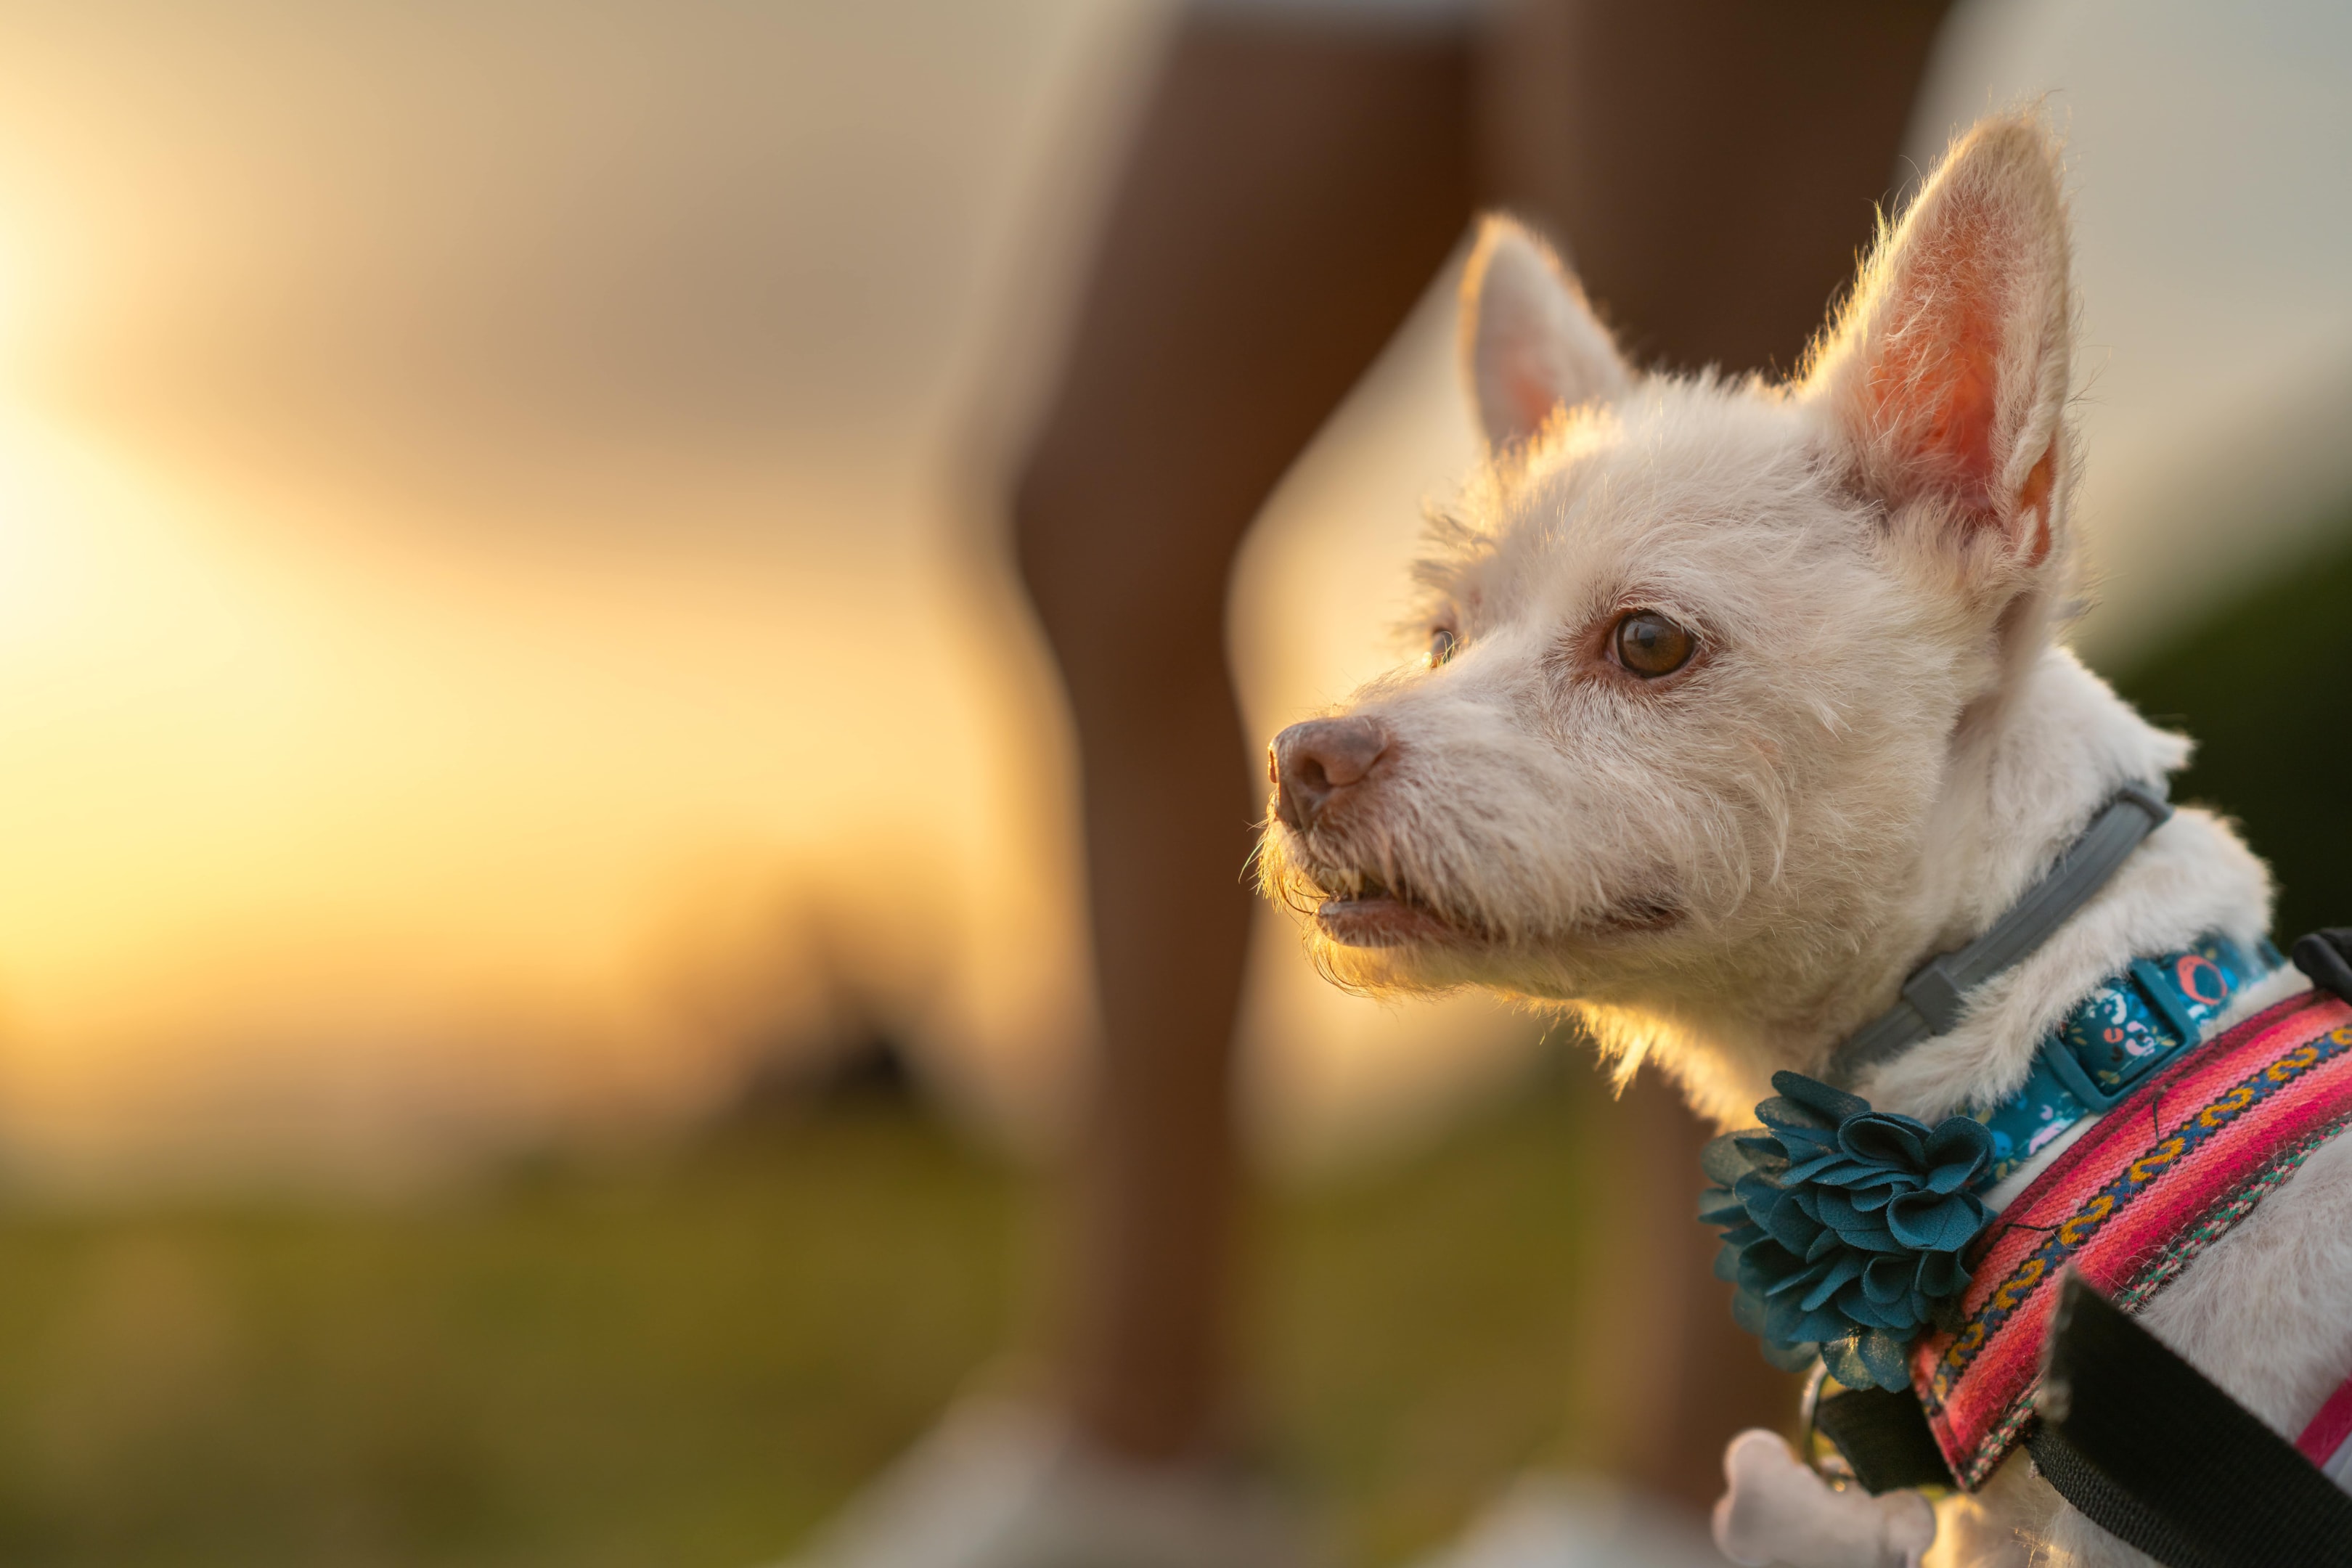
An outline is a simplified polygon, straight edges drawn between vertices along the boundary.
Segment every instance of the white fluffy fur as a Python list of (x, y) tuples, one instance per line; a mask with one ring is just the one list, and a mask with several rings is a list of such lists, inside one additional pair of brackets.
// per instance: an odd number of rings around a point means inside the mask
[[(1748, 1123), (1775, 1068), (1822, 1071), (1832, 1044), (1890, 1004), (1907, 971), (1979, 931), (2048, 867), (2121, 782), (2158, 780), (2185, 763), (2189, 742), (2149, 726), (2053, 638), (2074, 595), (2068, 245), (2055, 146), (2034, 120), (1992, 120), (1964, 137), (1865, 266), (1853, 297), (1793, 384), (1635, 374), (1541, 245), (1506, 220), (1489, 221), (1465, 295), (1469, 380), (1494, 446), (1419, 574), (1459, 651), (1441, 668), (1406, 668), (1369, 685), (1346, 706), (1387, 731), (1386, 754), (1299, 834), (1270, 817), (1261, 861), (1268, 892), (1306, 911), (1376, 879), (1445, 919), (1462, 938), (1362, 948), (1314, 932), (1316, 959), (1340, 984), (1387, 993), (1475, 985), (1579, 1012), (1629, 1068), (1646, 1054), (1727, 1125)], [(1973, 996), (1960, 1026), (1886, 1066), (1859, 1088), (1877, 1104), (1930, 1119), (2012, 1089), (2045, 1030), (2100, 977), (2211, 929), (2250, 942), (2268, 928), (2268, 875), (2223, 821), (2185, 807), (2052, 941)], [(2290, 1432), (2352, 1362), (2352, 1140), (2331, 1147), (2193, 1267), (2147, 1311), (2149, 1325), (2263, 1415)], [(2050, 1563), (2124, 1564), (2141, 1560), (2069, 1513), (2014, 1458), (1980, 1500), (1957, 1500), (1937, 1563), (2018, 1563), (2031, 1536)], [(1610, 631), (1632, 610), (1657, 611), (1697, 634), (1700, 654), (1683, 673), (1643, 683), (1607, 658)]]

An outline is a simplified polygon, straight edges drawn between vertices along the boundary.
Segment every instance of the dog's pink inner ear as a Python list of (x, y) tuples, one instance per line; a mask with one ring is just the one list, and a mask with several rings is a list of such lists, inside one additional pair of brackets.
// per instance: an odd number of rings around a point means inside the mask
[(2045, 447), (2020, 490), (2019, 508), (2021, 524), (2031, 531), (2031, 537), (2025, 540), (2025, 565), (2039, 566), (2048, 556), (2052, 546), (2051, 503), (2056, 470), (2057, 447), (2054, 442)]
[(1938, 215), (1947, 220), (1931, 254), (1915, 258), (1896, 274), (1885, 304), (1884, 334), (1868, 367), (1865, 398), (1870, 424), (1901, 456), (1902, 477), (1914, 491), (1940, 489), (1972, 514), (1996, 511), (1998, 375), (2003, 334), (1999, 308), (2004, 280), (1988, 241), (1986, 216), (1980, 211)]
[(2052, 552), (2063, 444), (2061, 432), (2070, 349), (2065, 223), (2053, 151), (2045, 132), (2029, 120), (1991, 121), (1963, 139), (1865, 268), (1854, 301), (1816, 355), (1810, 384), (1828, 393), (1854, 450), (1860, 483), (1896, 508), (1926, 499), (1972, 536), (1999, 532), (2010, 562), (2037, 566)]
[(1502, 350), (1496, 375), (1510, 418), (1502, 427), (1516, 433), (1530, 433), (1541, 427), (1563, 403), (1563, 394), (1550, 365), (1534, 345), (1523, 343)]

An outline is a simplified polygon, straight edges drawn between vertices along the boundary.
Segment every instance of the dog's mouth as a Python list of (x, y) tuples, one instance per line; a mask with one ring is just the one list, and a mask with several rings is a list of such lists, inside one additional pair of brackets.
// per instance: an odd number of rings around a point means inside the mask
[[(1371, 949), (1422, 945), (1490, 946), (1506, 940), (1492, 931), (1445, 912), (1409, 885), (1366, 872), (1333, 878), (1323, 885), (1353, 883), (1352, 889), (1327, 896), (1314, 909), (1317, 927), (1330, 940), (1346, 946)], [(1678, 904), (1661, 897), (1631, 898), (1576, 924), (1562, 934), (1589, 941), (1656, 933), (1680, 923), (1685, 913)]]
[(1662, 876), (1637, 889), (1627, 889), (1598, 909), (1548, 922), (1533, 932), (1501, 930), (1461, 910), (1456, 900), (1437, 896), (1390, 867), (1376, 870), (1346, 858), (1327, 855), (1298, 835), (1284, 831), (1273, 847), (1275, 873), (1265, 879), (1266, 890), (1301, 913), (1309, 913), (1318, 933), (1334, 943), (1360, 950), (1423, 947), (1489, 949), (1549, 942), (1601, 943), (1654, 935), (1684, 923), (1689, 912)]
[(1418, 943), (1482, 940), (1482, 934), (1454, 922), (1409, 888), (1367, 874), (1357, 877), (1354, 891), (1327, 899), (1318, 906), (1315, 916), (1318, 926), (1330, 940), (1348, 946), (1369, 948), (1396, 947)]

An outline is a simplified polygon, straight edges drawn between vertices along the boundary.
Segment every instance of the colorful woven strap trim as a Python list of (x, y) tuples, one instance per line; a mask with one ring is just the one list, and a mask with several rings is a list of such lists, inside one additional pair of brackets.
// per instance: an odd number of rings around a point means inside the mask
[(1971, 1278), (1956, 1331), (1930, 1333), (1913, 1349), (1912, 1379), (1938, 1445), (1963, 1489), (1979, 1485), (2014, 1446), (2032, 1413), (2045, 1331), (2061, 1273), (2070, 1267), (2127, 1310), (2134, 1310), (2294, 1173), (2310, 1152), (2352, 1122), (2352, 1005), (2315, 990), (2273, 1006), (2153, 1074), (2031, 1183), (1969, 1251)]

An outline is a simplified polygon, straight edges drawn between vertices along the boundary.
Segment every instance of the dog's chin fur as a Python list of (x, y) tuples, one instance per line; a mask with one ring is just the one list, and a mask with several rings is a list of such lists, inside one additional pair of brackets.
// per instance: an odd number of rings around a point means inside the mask
[[(1376, 679), (1343, 705), (1388, 736), (1378, 763), (1295, 830), (1270, 814), (1258, 861), (1264, 890), (1304, 915), (1315, 963), (1339, 984), (1383, 995), (1476, 986), (1577, 1015), (1623, 1071), (1654, 1061), (1718, 1122), (1747, 1125), (1777, 1068), (1824, 1071), (1833, 1045), (1892, 1003), (1910, 969), (1974, 937), (2046, 871), (2121, 784), (2158, 782), (2186, 763), (2189, 743), (2147, 723), (2053, 638), (2075, 594), (2067, 244), (2053, 144), (2035, 121), (1991, 121), (1961, 142), (1868, 263), (1850, 303), (1792, 384), (1636, 375), (1538, 241), (1499, 219), (1482, 235), (1465, 289), (1469, 379), (1493, 447), (1417, 572), (1453, 657)], [(2091, 986), (2131, 960), (2218, 931), (2251, 946), (2269, 927), (2269, 877), (2224, 821), (2182, 807), (2054, 937), (1972, 996), (1958, 1027), (1880, 1068), (1858, 1089), (1879, 1106), (1928, 1119), (1997, 1101), (2021, 1084), (2039, 1041)], [(2260, 1413), (2291, 1429), (2352, 1361), (2352, 1141), (2314, 1161), (2159, 1300), (2147, 1321)], [(2138, 1561), (2058, 1508), (2042, 1484), (2007, 1474), (1990, 1495), (2083, 1564)], [(1611, 653), (1613, 626), (1644, 610), (1693, 632), (1697, 651), (1684, 668), (1644, 680)], [(1391, 920), (1318, 909), (1357, 895), (1398, 900)], [(2277, 1354), (2251, 1357), (2239, 1324), (2262, 1321)], [(2299, 984), (2279, 978), (2247, 1006)]]

